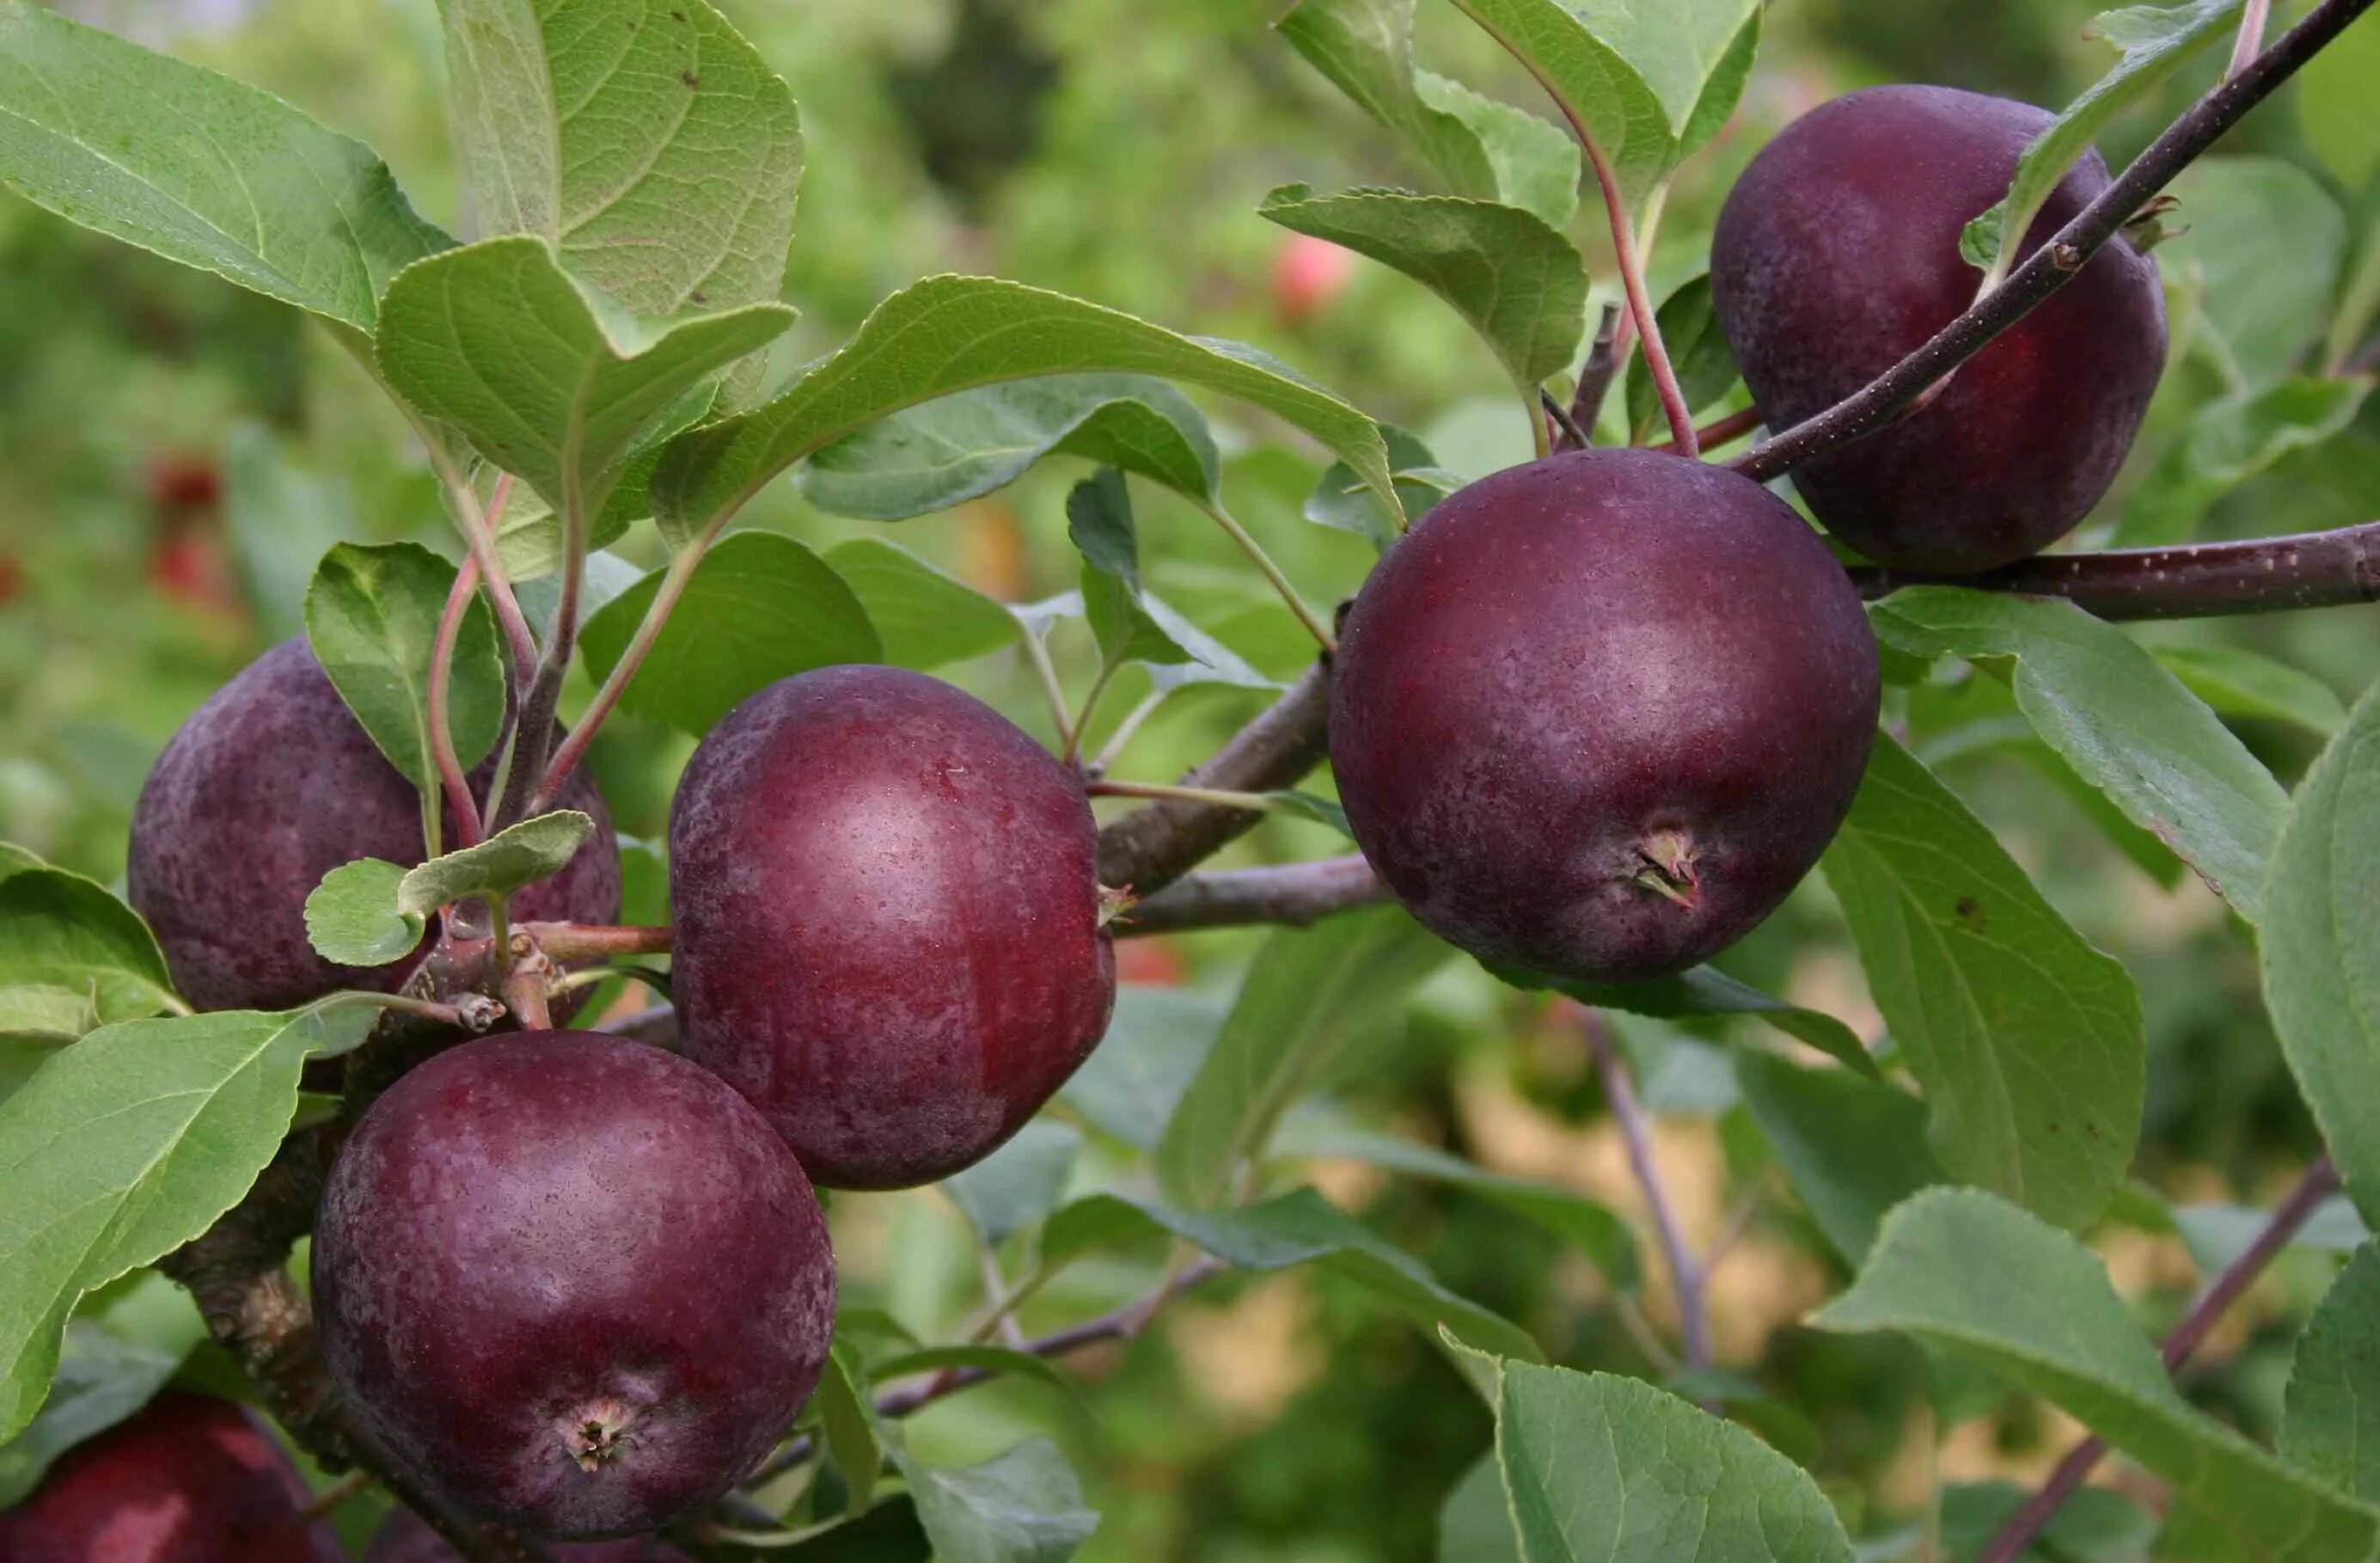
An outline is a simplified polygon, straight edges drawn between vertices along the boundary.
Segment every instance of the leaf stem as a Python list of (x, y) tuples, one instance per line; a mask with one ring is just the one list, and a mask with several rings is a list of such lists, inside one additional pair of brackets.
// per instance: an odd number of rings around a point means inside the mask
[(537, 641), (503, 566), (495, 546), (495, 531), (510, 493), (511, 474), (500, 473), (492, 493), (490, 505), (483, 510), (469, 482), (431, 426), (407, 409), (407, 416), (412, 421), (440, 482), (449, 512), (479, 568), (509, 649), (516, 690), (524, 689), (539, 656)]
[(2226, 80), (2238, 77), (2253, 60), (2261, 51), (2270, 12), (2270, 0), (2247, 0), (2232, 54), (2226, 73)]
[(1041, 636), (1028, 629), (1024, 633), (1022, 648), (1026, 661), (1034, 672), (1048, 705), (1062, 751), (1069, 754), (1079, 753), (1079, 745), (1070, 707), (1045, 641)]
[[(462, 621), (475, 594), (480, 573), (478, 559), (468, 556), (459, 569), (435, 631), (427, 696), (427, 717), (431, 744), (448, 808), (455, 819), (458, 846), (468, 849), (482, 840), (481, 820), (454, 744), (450, 718), (452, 665)], [(433, 838), (430, 856), (440, 856), (440, 848)], [(425, 813), (434, 818), (434, 806)]]
[(2107, 189), (2036, 250), (2002, 283), (1866, 386), (1728, 464), (1736, 470), (1763, 482), (1840, 449), (1888, 425), (1944, 376), (1978, 352), (2073, 277), (2143, 204), (2374, 4), (2375, 0), (2322, 0), (2295, 27), (2174, 121)]
[(1170, 690), (1159, 689), (1148, 695), (1124, 717), (1099, 752), (1086, 768), (1087, 775), (1095, 780), (1104, 775), (1121, 757), (1132, 739), (1145, 724), (1165, 702), (1172, 693)]
[(1653, 1154), (1649, 1119), (1637, 1098), (1609, 1026), (1599, 1014), (1584, 1007), (1573, 1007), (1593, 1056), (1599, 1082), (1621, 1136), (1633, 1174), (1642, 1191), (1670, 1275), (1679, 1310), (1683, 1365), (1688, 1371), (1707, 1367), (1711, 1362), (1703, 1269), (1688, 1243)]
[(567, 737), (553, 755), (530, 801), (528, 812), (534, 813), (546, 808), (560, 792), (654, 645), (704, 556), (705, 549), (689, 546), (673, 558), (651, 602), (622, 654)]
[(1063, 724), (1065, 730), (1065, 743), (1062, 754), (1062, 763), (1071, 767), (1078, 764), (1083, 743), (1099, 703), (1123, 664), (1119, 660), (1111, 659), (1103, 661), (1099, 671), (1084, 701), (1081, 710), (1070, 723)]
[(1232, 809), (1269, 812), (1280, 810), (1279, 800), (1265, 794), (1172, 784), (1104, 780), (1087, 781), (1086, 792), (1093, 797), (1132, 798), (1182, 801)]
[[(1336, 651), (1336, 641), (1329, 627), (1315, 612), (1268, 554), (1237, 519), (1217, 500), (1202, 499), (1196, 502), (1237, 545), (1264, 576), (1327, 654)], [(1535, 418), (1532, 405), (1533, 421), (1539, 428), (1542, 455), (1543, 421)]]
[[(2227, 1311), (2289, 1244), (2323, 1203), (2340, 1189), (2339, 1175), (2331, 1158), (2325, 1154), (2309, 1166), (2293, 1191), (2274, 1212), (2253, 1242), (2216, 1276), (2163, 1345), (2162, 1359), (2169, 1374), (2192, 1357)], [(2069, 1497), (2080, 1488), (2108, 1448), (2095, 1435), (2076, 1446), (2060, 1462), (2040, 1490), (2003, 1526), (1975, 1563), (2014, 1563)]]

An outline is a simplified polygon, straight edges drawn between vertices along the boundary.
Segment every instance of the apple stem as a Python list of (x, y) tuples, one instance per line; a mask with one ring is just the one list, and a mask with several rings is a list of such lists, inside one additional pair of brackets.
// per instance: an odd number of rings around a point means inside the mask
[[(1697, 442), (1703, 454), (1753, 433), (1766, 421), (1761, 409), (1755, 405), (1728, 414), (1696, 430)], [(1646, 447), (1654, 450), (1673, 451), (1677, 448), (1673, 442), (1662, 442)]]
[(1086, 775), (1096, 780), (1112, 768), (1141, 727), (1169, 698), (1172, 690), (1160, 689), (1153, 691), (1126, 714), (1097, 756), (1085, 767)]
[[(2309, 1167), (2252, 1242), (2206, 1287), (2187, 1315), (2163, 1343), (2162, 1359), (2169, 1374), (2192, 1357), (2227, 1311), (2276, 1258), (2326, 1200), (2339, 1190), (2340, 1178), (2332, 1158), (2324, 1154)], [(1977, 1563), (2014, 1563), (2068, 1498), (2080, 1488), (2107, 1450), (2104, 1440), (2092, 1435), (2070, 1450), (2034, 1496), (2007, 1522), (1977, 1559)]]
[[(476, 592), (480, 573), (477, 556), (467, 557), (458, 570), (436, 629), (431, 656), (426, 715), (433, 755), (448, 806), (455, 819), (458, 846), (468, 849), (482, 840), (481, 820), (454, 745), (450, 719), (452, 665), (462, 620)], [(431, 842), (431, 856), (439, 855), (436, 841)]]
[(2372, 0), (2321, 0), (2294, 28), (2202, 98), (2155, 139), (2114, 181), (1994, 288), (1883, 374), (1842, 400), (1727, 464), (1742, 474), (1763, 482), (1874, 433), (1900, 416), (1918, 397), (2013, 325), (2070, 280), (2146, 202), (2375, 2)]
[(1221, 528), (1265, 577), (1327, 655), (1337, 649), (1335, 637), (1258, 543), (1220, 502), (1212, 499), (1197, 500), (1200, 508)]

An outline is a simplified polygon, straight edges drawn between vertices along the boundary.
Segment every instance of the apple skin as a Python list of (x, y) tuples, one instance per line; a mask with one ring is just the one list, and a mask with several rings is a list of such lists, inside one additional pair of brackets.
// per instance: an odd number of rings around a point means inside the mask
[[(379, 751), (300, 637), (266, 651), (200, 707), (170, 741), (145, 782), (132, 824), (128, 873), (128, 898), (157, 934), (177, 992), (198, 1009), (287, 1010), (340, 989), (393, 992), (411, 971), (414, 959), (370, 969), (335, 966), (314, 952), (306, 934), (303, 903), (327, 872), (359, 858), (374, 857), (409, 867), (424, 858), (419, 794)], [(615, 923), (622, 888), (616, 842), (601, 799), (583, 767), (564, 788), (556, 807), (581, 810), (596, 819), (594, 834), (559, 874), (514, 897), (514, 919)], [(472, 779), (482, 789), (492, 771), (492, 760)]]
[[(462, 1563), (460, 1557), (434, 1530), (409, 1510), (400, 1508), (391, 1515), (373, 1537), (362, 1563)], [(686, 1554), (650, 1536), (601, 1542), (554, 1545), (548, 1548), (556, 1563), (694, 1563)]]
[(686, 1056), (717, 1071), (763, 1110), (820, 1185), (886, 1190), (939, 1180), (989, 1155), (1049, 1100), (1095, 1048), (1111, 1018), (1115, 986), (1113, 946), (1101, 923), (1095, 825), (1081, 778), (990, 707), (946, 683), (898, 668), (846, 665), (788, 678), (747, 698), (704, 739), (683, 775), (672, 812), (673, 984)]
[(278, 1444), (245, 1410), (230, 1402), (168, 1389), (138, 1414), (68, 1451), (50, 1469), (40, 1487), (15, 1508), (0, 1513), (0, 1557), (10, 1563), (340, 1563), (344, 1556), (327, 1523), (307, 1521), (302, 1510), (311, 1496)]
[(1331, 695), (1331, 757), (1342, 802), (1363, 853), (1402, 904), (1429, 929), (1486, 960), (1593, 983), (1642, 980), (1682, 971), (1732, 944), (1771, 912), (1815, 863), (1844, 819), (1871, 749), (1880, 697), (1876, 645), (1850, 579), (1800, 517), (1763, 488), (1721, 468), (1643, 449), (1573, 451), (1498, 473), (1450, 495), (1391, 548), (1360, 592), (1344, 624)]
[(408, 1472), (470, 1510), (543, 1536), (593, 1540), (646, 1532), (730, 1491), (784, 1437), (820, 1374), (833, 1325), (834, 1271), (824, 1221), (807, 1177), (762, 1117), (710, 1073), (662, 1050), (601, 1033), (551, 1032), (492, 1036), (450, 1049), (404, 1076), (368, 1111), (340, 1152), (326, 1184), (311, 1254), (314, 1298), (324, 1362), (342, 1398)]
[[(2053, 116), (2022, 103), (1946, 88), (1891, 85), (1846, 95), (1798, 119), (1757, 155), (1730, 194), (1714, 234), (1710, 278), (1716, 315), (1770, 428), (1781, 431), (1824, 411), (1890, 368), (1974, 302), (1983, 275), (1959, 254), (1962, 227), (2006, 196), (2020, 153)], [(1932, 401), (1884, 429), (1795, 470), (1793, 483), (1822, 524), (1860, 553), (1888, 568), (1949, 576), (1978, 572), (2027, 557), (2070, 532), (2107, 491), (2136, 438), (2167, 357), (2167, 320), (2155, 262), (2120, 236), (2102, 247), (2062, 288), (1957, 370)], [(2109, 185), (2107, 166), (2094, 151), (2067, 173), (2028, 231), (2022, 252), (2030, 253)]]
[(1277, 316), (1287, 325), (1301, 325), (1319, 315), (1340, 297), (1352, 279), (1358, 258), (1354, 251), (1330, 241), (1307, 234), (1291, 233), (1283, 238), (1276, 253), (1271, 282)]

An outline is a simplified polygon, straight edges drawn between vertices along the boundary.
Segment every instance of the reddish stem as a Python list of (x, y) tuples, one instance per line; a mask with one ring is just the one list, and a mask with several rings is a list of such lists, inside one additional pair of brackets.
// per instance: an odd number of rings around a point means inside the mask
[(1690, 458), (1700, 456), (1691, 412), (1660, 336), (1656, 311), (1647, 291), (1630, 222), (1613, 171), (1580, 120), (1563, 107), (1584, 148), (1601, 188), (1621, 276), (1643, 354), (1672, 433), (1674, 447)]
[(2270, 0), (2247, 0), (2232, 55), (2226, 72), (2226, 79), (2236, 77), (2251, 63), (2261, 51), (2270, 11)]
[[(1762, 424), (1765, 417), (1757, 407), (1749, 407), (1739, 411), (1726, 415), (1697, 430), (1695, 438), (1703, 454), (1747, 435)], [(1678, 448), (1673, 441), (1666, 441), (1647, 447), (1654, 450), (1673, 451)]]
[(435, 633), (427, 700), (427, 717), (433, 754), (449, 810), (455, 817), (458, 846), (467, 848), (480, 844), (483, 836), (481, 819), (453, 742), (449, 715), (452, 664), (462, 621), (475, 594), (480, 577), (479, 560), (468, 556), (458, 570)]

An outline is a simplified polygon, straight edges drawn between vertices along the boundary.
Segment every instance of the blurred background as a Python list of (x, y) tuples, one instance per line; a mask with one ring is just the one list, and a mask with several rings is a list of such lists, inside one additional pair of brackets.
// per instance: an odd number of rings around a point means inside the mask
[[(1529, 440), (1492, 358), (1417, 285), (1264, 224), (1253, 210), (1273, 185), (1417, 184), (1422, 174), (1270, 31), (1282, 0), (715, 0), (793, 84), (808, 127), (808, 166), (785, 296), (804, 311), (782, 364), (828, 351), (891, 289), (936, 271), (988, 272), (1075, 294), (1184, 330), (1251, 341), (1431, 444), (1445, 465), (1474, 476), (1525, 458)], [(334, 541), (415, 538), (453, 553), (429, 472), (380, 394), (298, 313), (78, 229), (0, 193), (0, 836), (103, 880), (121, 874), (128, 815), (153, 754), (191, 708), (264, 646), (294, 633), (313, 560)], [(1488, 1417), (1418, 1334), (1306, 1274), (1205, 1288), (1132, 1350), (1078, 1360), (1082, 1396), (1024, 1384), (951, 1398), (911, 1428), (937, 1458), (979, 1458), (1036, 1429), (1062, 1440), (1104, 1520), (1085, 1558), (1316, 1563), (1438, 1557), (1439, 1504), (1489, 1440)], [(2139, 1179), (2177, 1203), (2265, 1203), (2313, 1144), (2260, 1008), (2249, 939), (2160, 847), (2089, 806), (2044, 749), (2012, 730), (2004, 689), (1975, 679), (1926, 686), (1906, 701), (1906, 729), (2085, 933), (2132, 966), (2151, 1009), (2152, 1093)], [(1722, 1040), (1642, 1022), (1629, 1028), (1668, 1169), (1700, 1241), (1736, 1232), (1713, 1292), (1719, 1360), (1808, 1413), (1791, 1436), (1859, 1530), (1885, 1531), (1927, 1491), (1931, 1441), (1916, 1358), (1890, 1340), (1806, 1333), (1795, 1321), (1840, 1279), (1739, 1105)], [(2212, 399), (2265, 383), (2310, 352), (2375, 202), (2371, 171), (2325, 152), (2339, 86), (2289, 89), (2183, 189), (2186, 235), (2161, 250), (2177, 326), (2174, 360), (2134, 464), (2085, 539), (2125, 524), (2147, 475)], [(1444, 970), (1395, 1027), (1359, 1041), (1334, 1110), (1642, 1213), (1578, 1038), (1536, 999), (1500, 988), (1466, 962)], [(1658, 233), (1656, 294), (1694, 275), (1732, 175), (1779, 124), (1840, 92), (1884, 80), (1936, 80), (2060, 105), (2106, 68), (2107, 51), (2082, 35), (2094, 6), (2058, 0), (1780, 0), (1737, 123), (1684, 173)], [(468, 234), (442, 118), (433, 0), (73, 0), (58, 8), (269, 88), (382, 152), (427, 216)], [(1533, 1328), (1558, 1361), (1647, 1374), (1648, 1354), (1593, 1270), (1539, 1228), (1474, 1196), (1326, 1161), (1309, 1174), (1466, 1294)], [(935, 1192), (837, 1201), (845, 1293), (930, 1337), (977, 1306), (978, 1262), (965, 1225)], [(1150, 588), (1270, 677), (1293, 677), (1311, 643), (1215, 529), (1184, 506), (1138, 491)], [(995, 597), (1027, 602), (1075, 584), (1062, 504), (1081, 465), (1058, 459), (1002, 494), (889, 533)], [(2380, 619), (2362, 609), (2144, 632), (2154, 642), (2253, 648), (2305, 672), (2292, 719), (2246, 720), (2250, 742), (2290, 782), (2316, 750), (2325, 714), (2380, 671)], [(1232, 507), (1314, 601), (1335, 602), (1362, 580), (1369, 545), (1299, 516), (1322, 463), (1278, 428), (1214, 404)], [(2206, 537), (2309, 530), (2380, 518), (2380, 418), (2277, 461), (2191, 519)], [(2265, 1282), (2187, 1389), (2255, 1433), (2277, 1417), (2288, 1334), (2327, 1275), (2299, 1253)], [(1129, 945), (1119, 1028), (1194, 1043), (1215, 1028), (1252, 936), (1217, 934)], [(1877, 1023), (1822, 885), (1727, 960), (1738, 973), (1874, 1032)], [(622, 831), (656, 840), (690, 739), (617, 715), (592, 757)], [(1185, 691), (1131, 739), (1114, 774), (1160, 780), (1200, 758), (1262, 702), (1259, 690)], [(1951, 1478), (2037, 1476), (2072, 1435), (2021, 1403), (1958, 1428), (1939, 1459)], [(2180, 1240), (2116, 1221), (2095, 1239), (2152, 1327), (2176, 1316), (2197, 1274)], [(1432, 67), (1536, 111), (1539, 100), (1448, 5), (1422, 0), (1418, 52)], [(1074, 1271), (1026, 1313), (1032, 1325), (1106, 1307), (1146, 1272)], [(1004, 652), (954, 675), (1046, 737), (1031, 677)], [(2108, 132), (2102, 149), (2118, 164), (2206, 83), (2210, 56)], [(879, 529), (821, 518), (782, 483), (747, 516), (819, 545)], [(1344, 851), (1323, 826), (1275, 821), (1234, 851), (1247, 861)], [(664, 916), (661, 866), (647, 853), (632, 883), (631, 922)], [(1609, 258), (1592, 201), (1572, 227), (1607, 297)], [(1076, 625), (1053, 648), (1078, 694), (1092, 658)], [(617, 548), (642, 568), (662, 556), (643, 526)], [(1146, 681), (1108, 700), (1104, 727), (1138, 703)]]

